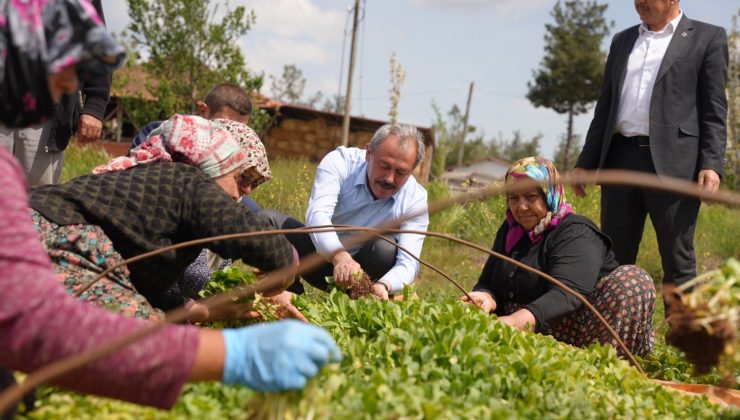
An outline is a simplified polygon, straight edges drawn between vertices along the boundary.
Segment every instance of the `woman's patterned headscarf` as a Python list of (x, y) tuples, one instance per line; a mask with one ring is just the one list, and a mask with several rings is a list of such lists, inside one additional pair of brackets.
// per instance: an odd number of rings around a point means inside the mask
[(215, 121), (228, 131), (238, 142), (246, 156), (247, 162), (246, 169), (253, 168), (263, 177), (258, 183), (252, 186), (255, 187), (264, 182), (269, 180), (272, 176), (265, 147), (253, 129), (244, 124), (226, 119), (216, 119)]
[[(529, 178), (538, 182), (544, 195), (548, 210), (547, 214), (533, 230), (528, 233), (533, 244), (542, 239), (542, 234), (549, 229), (553, 228), (568, 214), (573, 213), (572, 207), (566, 201), (562, 184), (557, 170), (552, 162), (542, 157), (527, 157), (514, 162), (508, 170), (505, 176), (505, 183), (508, 184), (519, 178)], [(509, 228), (506, 240), (506, 252), (509, 253), (526, 232), (514, 219), (511, 211), (507, 209), (506, 218)]]
[(197, 116), (183, 115), (175, 115), (150, 133), (147, 141), (129, 151), (129, 155), (115, 158), (106, 164), (96, 167), (92, 172), (97, 174), (127, 169), (137, 165), (159, 162), (177, 162), (186, 163), (200, 168), (211, 178), (219, 177), (237, 169), (246, 167), (249, 161), (246, 154), (232, 135), (218, 123)]
[(86, 0), (0, 0), (0, 80), (0, 123), (8, 127), (24, 127), (44, 122), (53, 116), (55, 105), (52, 100), (47, 81), (49, 75), (58, 73), (69, 66), (74, 66), (81, 81), (95, 77), (107, 76), (124, 62), (125, 51), (108, 33), (96, 11)]

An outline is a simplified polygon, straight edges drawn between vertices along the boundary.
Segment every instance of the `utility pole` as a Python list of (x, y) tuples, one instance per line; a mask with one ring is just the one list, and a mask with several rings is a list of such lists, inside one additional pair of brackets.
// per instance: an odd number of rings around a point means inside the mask
[(468, 122), (474, 84), (472, 81), (470, 84), (465, 114), (464, 116), (463, 127), (458, 154), (458, 165), (461, 165), (463, 163), (464, 151), (464, 145), (465, 139), (468, 129)]
[(355, 0), (354, 13), (354, 20), (353, 24), (351, 46), (347, 85), (343, 123), (342, 136), (342, 145), (347, 147), (348, 143), (350, 123), (352, 84), (353, 74), (355, 62), (356, 38), (359, 18), (360, 0)]

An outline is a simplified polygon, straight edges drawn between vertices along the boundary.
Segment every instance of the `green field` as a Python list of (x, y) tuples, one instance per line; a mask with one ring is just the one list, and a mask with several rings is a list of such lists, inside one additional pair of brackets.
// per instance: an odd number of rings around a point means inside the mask
[[(548, 337), (516, 331), (473, 308), (456, 303), (459, 295), (440, 275), (424, 268), (412, 291), (419, 297), (402, 302), (352, 301), (342, 294), (310, 292), (298, 302), (310, 320), (329, 329), (346, 355), (342, 364), (325, 369), (304, 392), (262, 396), (246, 389), (215, 384), (188, 385), (173, 411), (166, 412), (95, 397), (77, 395), (48, 388), (41, 389), (37, 407), (28, 418), (244, 418), (257, 412), (279, 418), (640, 418), (740, 418), (740, 411), (723, 409), (702, 398), (687, 397), (664, 390), (642, 377), (638, 371), (616, 357), (613, 349), (597, 346), (579, 350), (559, 343)], [(738, 210), (715, 205), (702, 207), (695, 241), (700, 273), (717, 267), (740, 250), (740, 220)], [(499, 197), (480, 202), (452, 207), (431, 216), (430, 231), (449, 233), (489, 248), (504, 213), (504, 201)], [(303, 218), (315, 166), (307, 161), (276, 160), (271, 163), (275, 179), (259, 188), (253, 196), (260, 204)], [(475, 282), (486, 257), (479, 252), (439, 239), (427, 239), (422, 258), (470, 288)], [(690, 366), (678, 351), (665, 344), (660, 336), (654, 354), (641, 361), (650, 377), (684, 382), (717, 383), (719, 377), (715, 372), (699, 378), (692, 375)], [(660, 285), (662, 275), (654, 232), (647, 228), (638, 261)], [(65, 177), (86, 173), (102, 156), (94, 156), (92, 150), (72, 148), (68, 153)], [(598, 221), (598, 189), (591, 188), (589, 198), (571, 200), (576, 212)], [(449, 196), (445, 186), (433, 183), (428, 186), (431, 201)], [(656, 311), (656, 327), (663, 334), (662, 307)]]

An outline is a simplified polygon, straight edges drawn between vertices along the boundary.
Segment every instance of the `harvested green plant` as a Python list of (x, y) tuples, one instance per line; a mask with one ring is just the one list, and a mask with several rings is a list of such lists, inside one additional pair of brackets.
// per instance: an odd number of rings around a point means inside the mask
[(370, 297), (372, 294), (373, 283), (368, 274), (363, 271), (352, 273), (350, 285), (341, 285), (337, 284), (333, 277), (326, 277), (326, 280), (329, 286), (329, 289), (337, 289), (346, 293), (351, 299), (355, 300), (361, 298)]
[(725, 377), (725, 384), (730, 385), (737, 380), (734, 377), (740, 369), (740, 353), (737, 348), (740, 343), (738, 332), (740, 328), (740, 261), (731, 257), (721, 268), (706, 273), (667, 292), (670, 308), (668, 320), (669, 330), (665, 340), (684, 351), (688, 359), (694, 364), (696, 372), (702, 374), (708, 372), (712, 366), (718, 366), (721, 374)]
[[(230, 291), (236, 288), (248, 286), (256, 282), (257, 278), (256, 274), (252, 271), (244, 271), (234, 265), (232, 265), (216, 271), (212, 274), (211, 279), (200, 293), (200, 297), (207, 298), (219, 294)], [(212, 323), (212, 327), (225, 328), (239, 327), (257, 322), (272, 321), (285, 318), (287, 314), (284, 308), (271, 302), (271, 301), (260, 294), (256, 294), (254, 297), (234, 298), (234, 301), (250, 306), (253, 310), (260, 314), (260, 318), (252, 320), (235, 320), (219, 321)]]

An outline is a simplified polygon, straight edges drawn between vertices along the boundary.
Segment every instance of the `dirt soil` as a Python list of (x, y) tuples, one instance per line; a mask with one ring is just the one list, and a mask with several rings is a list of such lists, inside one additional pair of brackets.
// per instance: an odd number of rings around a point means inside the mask
[(373, 283), (371, 279), (367, 274), (363, 272), (363, 276), (361, 278), (353, 279), (352, 284), (346, 291), (350, 298), (354, 300), (365, 297), (368, 297), (372, 295), (372, 289)]
[[(720, 320), (710, 323), (712, 334), (698, 322), (696, 310), (683, 304), (679, 295), (671, 290), (664, 290), (665, 296), (669, 309), (667, 321), (669, 326), (669, 330), (666, 336), (666, 342), (677, 347), (685, 353), (688, 360), (694, 364), (696, 374), (707, 374), (713, 366), (717, 366), (726, 344), (730, 340), (734, 338), (735, 332), (730, 322), (726, 320)], [(702, 308), (696, 308), (703, 313)]]

